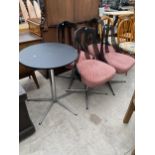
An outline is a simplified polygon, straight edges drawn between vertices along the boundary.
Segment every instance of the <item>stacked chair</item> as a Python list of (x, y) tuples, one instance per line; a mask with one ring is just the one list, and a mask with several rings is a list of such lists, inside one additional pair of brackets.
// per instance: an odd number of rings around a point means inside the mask
[(134, 25), (135, 27), (134, 22), (134, 18), (133, 16), (129, 17), (131, 16), (128, 17), (121, 20), (120, 21), (118, 25), (117, 36), (118, 40), (118, 44), (121, 42), (133, 41), (135, 40), (134, 33), (135, 35), (134, 29)]
[[(103, 57), (102, 54), (103, 53), (99, 51), (97, 45), (100, 41), (96, 32), (96, 29), (93, 28), (83, 27), (78, 29), (75, 32), (74, 43), (74, 45), (77, 49), (79, 54), (79, 57), (75, 64), (73, 74), (74, 75), (73, 78), (77, 75), (79, 75), (81, 82), (84, 84), (85, 88), (86, 89), (70, 89), (72, 88), (67, 89), (67, 91), (72, 92), (85, 92), (86, 105), (86, 109), (88, 109), (88, 94), (92, 92), (95, 93), (101, 93), (103, 92), (91, 91), (91, 89), (109, 82), (114, 76), (116, 72), (115, 68), (102, 61), (101, 61)], [(93, 46), (94, 52), (95, 50), (94, 54), (90, 53), (88, 48), (91, 43)]]
[[(69, 92), (85, 92), (86, 109), (88, 109), (88, 97), (89, 93), (102, 93), (91, 89), (102, 85), (107, 84), (112, 92), (113, 95), (115, 95), (111, 83), (116, 82), (126, 82), (124, 81), (112, 81), (112, 80), (116, 73), (121, 74), (125, 73), (126, 74), (131, 69), (134, 64), (134, 59), (130, 56), (123, 54), (122, 54), (115, 41), (113, 41), (115, 36), (114, 35), (114, 28), (112, 23), (110, 23), (110, 18), (109, 20), (108, 17), (104, 19), (109, 21), (104, 24), (103, 18), (102, 28), (103, 26), (101, 37), (98, 34), (96, 28), (92, 28), (84, 26), (80, 28), (77, 29), (74, 34), (74, 47), (78, 50), (79, 56), (72, 69), (72, 76), (71, 82), (67, 90)], [(83, 83), (84, 87), (84, 89), (74, 89), (70, 87), (72, 87), (72, 83), (77, 77)], [(111, 33), (111, 38), (112, 42), (111, 46), (108, 42), (109, 32)]]
[(131, 16), (126, 17), (122, 19), (121, 19), (118, 25), (117, 34), (117, 38), (119, 47), (122, 48), (124, 46), (128, 47), (128, 50), (124, 50), (124, 54), (125, 53), (134, 57), (135, 56), (135, 52), (134, 47), (133, 49), (131, 45), (131, 47), (128, 45), (134, 44), (135, 40), (135, 20), (133, 15)]

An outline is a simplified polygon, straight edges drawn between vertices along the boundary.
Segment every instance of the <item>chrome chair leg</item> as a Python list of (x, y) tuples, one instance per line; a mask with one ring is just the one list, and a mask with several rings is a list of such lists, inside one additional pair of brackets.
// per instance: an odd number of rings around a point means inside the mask
[(107, 83), (113, 95), (114, 97), (115, 95), (115, 94), (112, 87), (110, 82)]
[(68, 89), (70, 89), (75, 79), (75, 69), (73, 67), (71, 74), (71, 80), (69, 84)]
[(86, 110), (88, 110), (88, 103), (89, 105), (88, 98), (88, 94), (91, 93), (99, 94), (103, 95), (107, 95), (109, 93), (104, 93), (100, 91), (91, 90), (86, 86), (85, 85), (84, 89), (73, 89), (75, 88), (66, 89), (67, 92), (73, 93), (77, 92), (75, 93), (83, 93), (84, 91), (85, 95), (85, 100), (86, 106)]
[(126, 83), (126, 81), (124, 80), (114, 80), (110, 81), (110, 83)]
[(88, 110), (88, 103), (89, 105), (88, 100), (88, 87), (85, 86), (85, 94), (86, 106), (86, 110)]

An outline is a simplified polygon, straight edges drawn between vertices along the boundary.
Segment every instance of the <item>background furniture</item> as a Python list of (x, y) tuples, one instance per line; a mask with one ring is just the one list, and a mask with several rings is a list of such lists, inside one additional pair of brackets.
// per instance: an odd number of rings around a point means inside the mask
[(41, 35), (40, 23), (41, 25), (41, 19), (39, 18), (30, 18), (32, 19), (28, 19), (27, 21), (29, 25), (29, 32), (34, 33), (32, 34), (36, 34), (36, 35), (41, 37), (42, 33)]
[(132, 114), (135, 110), (135, 91), (134, 93), (131, 100), (128, 108), (123, 120), (123, 123), (128, 123), (132, 115)]
[(134, 23), (130, 18), (127, 18), (123, 19), (119, 22), (117, 32), (117, 40), (118, 44), (121, 42), (129, 42), (134, 41), (134, 32), (135, 34), (134, 29)]
[(19, 50), (23, 50), (22, 49), (31, 45), (36, 44), (42, 42), (43, 38), (42, 38), (37, 35), (32, 34), (34, 33), (28, 32), (19, 32)]
[(118, 21), (119, 16), (125, 16), (134, 15), (134, 11), (106, 11), (105, 10), (104, 15), (106, 15), (110, 17), (115, 18), (114, 21), (113, 25), (116, 26)]
[[(42, 38), (29, 32), (20, 32), (19, 35), (19, 48), (20, 50), (31, 45), (39, 43), (42, 41)], [(33, 69), (28, 68), (20, 64), (19, 65), (19, 79), (24, 78), (28, 76), (32, 76), (35, 83), (37, 87), (38, 89), (39, 87), (39, 85), (35, 74), (35, 70)]]
[(44, 2), (42, 6), (41, 4), (42, 16), (44, 20), (42, 23), (42, 34), (45, 41), (57, 41), (57, 28), (56, 26), (60, 23), (64, 21), (67, 21), (72, 22), (77, 24), (84, 23), (84, 22), (93, 18), (98, 17), (98, 11), (99, 1), (97, 0), (73, 0), (56, 0), (58, 1), (52, 0), (44, 0)]
[[(135, 90), (134, 92), (132, 98), (129, 105), (126, 113), (123, 120), (123, 123), (128, 123), (132, 115), (135, 110)], [(135, 148), (134, 148), (131, 154), (131, 155), (135, 155)]]
[(30, 0), (26, 0), (26, 4), (28, 11), (30, 19), (31, 18), (37, 18), (36, 12), (34, 7)]
[(30, 68), (39, 69), (48, 70), (50, 76), (49, 81), (50, 79), (51, 97), (47, 99), (27, 99), (30, 101), (47, 101), (51, 102), (49, 109), (48, 109), (43, 118), (39, 124), (40, 126), (55, 102), (59, 104), (59, 105), (63, 107), (67, 110), (75, 115), (77, 115), (74, 113), (60, 102), (58, 99), (68, 95), (67, 93), (62, 95), (62, 96), (57, 97), (56, 92), (56, 86), (54, 74), (54, 69), (63, 66), (65, 66), (77, 59), (77, 53), (76, 49), (71, 46), (65, 44), (57, 43), (40, 43), (42, 44), (33, 45), (29, 47), (24, 49), (20, 52), (19, 59), (20, 63)]
[[(51, 41), (58, 42), (58, 37), (57, 28), (58, 24), (64, 21), (68, 21), (76, 24), (79, 25), (83, 24), (90, 19), (98, 17), (98, 12), (99, 0), (56, 0), (44, 0), (44, 4), (43, 1), (41, 7), (43, 20), (42, 21), (41, 28), (42, 36), (45, 41)], [(67, 69), (65, 67), (61, 67), (54, 70), (55, 72), (55, 74), (61, 73)], [(46, 77), (48, 77), (48, 72), (45, 72), (45, 71), (41, 73)]]
[(29, 116), (25, 102), (26, 98), (27, 100), (27, 95), (25, 91), (21, 85), (19, 85), (19, 139), (20, 141), (24, 139), (29, 136), (35, 132), (35, 129), (33, 124)]

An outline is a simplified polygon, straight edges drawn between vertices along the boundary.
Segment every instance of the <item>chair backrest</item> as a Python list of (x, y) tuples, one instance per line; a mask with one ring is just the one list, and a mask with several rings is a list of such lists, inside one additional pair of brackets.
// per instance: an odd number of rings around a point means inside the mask
[(108, 44), (108, 41), (109, 33), (111, 33), (111, 37), (113, 37), (114, 36), (114, 32), (111, 31), (113, 31), (112, 27), (113, 28), (114, 23), (112, 19), (110, 17), (106, 16), (102, 16), (101, 18), (102, 22), (102, 34), (101, 39), (102, 43)]
[(68, 21), (64, 21), (59, 24), (58, 25), (58, 42), (65, 43), (69, 43), (67, 44), (73, 45), (73, 33), (76, 28), (76, 24)]
[(117, 32), (117, 36), (118, 44), (121, 42), (127, 42), (134, 41), (134, 19), (130, 18), (126, 18), (122, 20), (121, 21), (118, 26)]
[(25, 5), (23, 1), (24, 0), (19, 0), (20, 8), (22, 13), (23, 19), (24, 17), (25, 22), (30, 18)]
[(127, 18), (128, 19), (129, 18), (133, 20), (134, 20), (134, 15), (132, 14), (128, 15), (119, 15), (118, 17), (118, 21), (117, 22), (119, 26), (119, 24), (122, 20)]
[(115, 33), (115, 26), (113, 21), (110, 17), (106, 16), (104, 16), (100, 19), (102, 20), (102, 28), (101, 43), (101, 50), (105, 53), (109, 53), (110, 50), (111, 52), (111, 50), (116, 52), (120, 52), (120, 49), (117, 43), (117, 39)]
[(33, 4), (37, 18), (41, 18), (41, 10), (39, 4), (34, 0), (33, 3)]
[[(97, 34), (96, 29), (88, 27), (82, 27), (78, 29), (75, 32), (74, 41), (74, 45), (76, 49), (77, 47), (79, 54), (81, 50), (85, 52), (85, 56), (88, 60), (89, 59), (93, 56), (93, 58), (101, 60), (103, 59), (103, 52), (100, 52), (98, 48), (98, 43), (100, 43), (100, 39), (98, 33)], [(92, 44), (94, 53), (90, 53), (89, 49), (88, 48), (90, 44), (91, 46)]]
[(26, 3), (28, 10), (30, 18), (37, 18), (37, 16), (34, 8), (30, 0), (26, 0)]

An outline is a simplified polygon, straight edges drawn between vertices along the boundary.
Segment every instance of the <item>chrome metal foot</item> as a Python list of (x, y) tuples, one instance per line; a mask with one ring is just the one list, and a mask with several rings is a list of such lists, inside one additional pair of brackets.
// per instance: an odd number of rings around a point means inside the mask
[(93, 93), (103, 95), (108, 95), (108, 93), (103, 93), (102, 91), (90, 90), (89, 93)]
[(107, 83), (113, 95), (114, 97), (115, 95), (115, 94), (112, 87), (110, 82)]
[(68, 108), (59, 101), (57, 99), (57, 103), (68, 111), (72, 113), (72, 114), (76, 116), (79, 115), (73, 112)]
[(53, 99), (51, 98), (30, 98), (32, 99), (27, 99), (27, 101), (51, 101)]
[(86, 107), (86, 110), (88, 110), (88, 103), (89, 105), (88, 100), (88, 90), (86, 90), (85, 93)]
[(81, 93), (87, 91), (84, 89), (66, 89), (67, 92), (76, 92)]
[(110, 83), (126, 83), (126, 81), (124, 80), (119, 80), (121, 81), (117, 80), (113, 80), (115, 81), (110, 81)]
[(42, 118), (42, 119), (39, 123), (40, 126), (44, 120), (51, 109), (55, 102), (51, 102), (51, 103), (48, 109)]
[(56, 76), (60, 78), (71, 79), (71, 76), (69, 76), (58, 75)]

